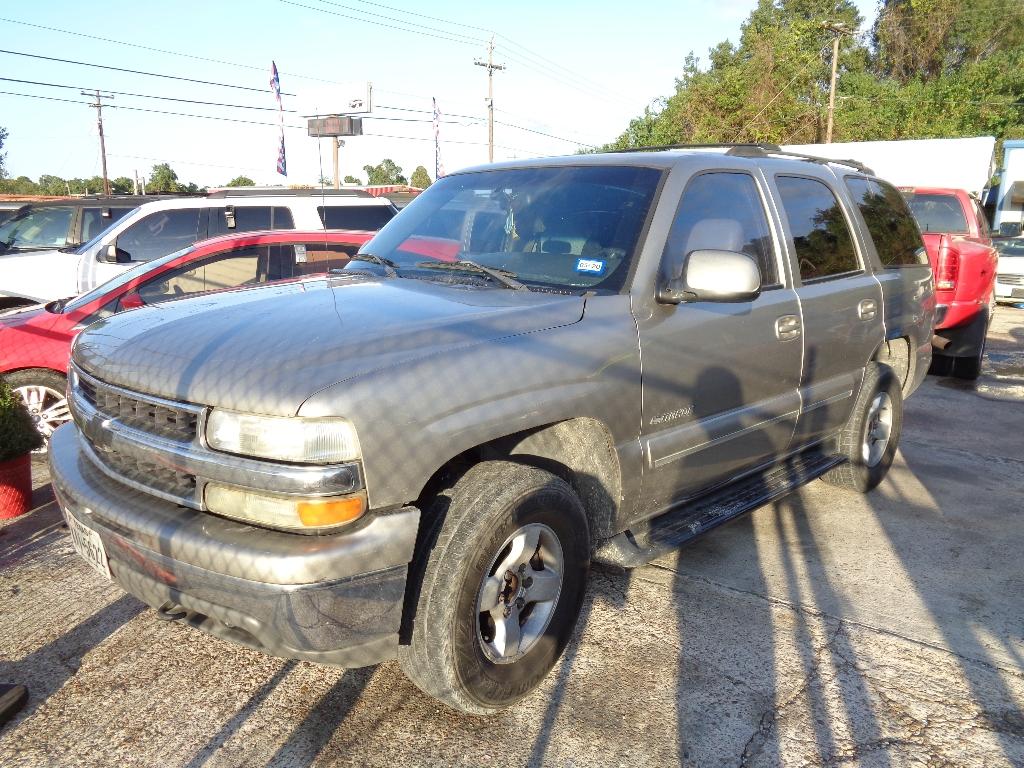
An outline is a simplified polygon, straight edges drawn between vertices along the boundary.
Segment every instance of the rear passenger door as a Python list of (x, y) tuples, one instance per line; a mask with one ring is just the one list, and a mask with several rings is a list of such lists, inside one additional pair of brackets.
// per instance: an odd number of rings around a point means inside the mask
[(813, 443), (839, 429), (847, 420), (867, 361), (871, 359), (884, 337), (881, 289), (853, 233), (849, 215), (836, 188), (835, 176), (809, 168), (802, 174), (779, 174), (774, 177), (800, 304), (803, 365), (800, 380), (801, 411), (794, 437), (794, 447)]

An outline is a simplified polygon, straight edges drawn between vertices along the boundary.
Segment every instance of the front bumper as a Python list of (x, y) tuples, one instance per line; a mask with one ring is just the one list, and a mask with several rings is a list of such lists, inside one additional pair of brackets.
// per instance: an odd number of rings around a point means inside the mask
[(48, 450), (54, 492), (64, 513), (98, 533), (106, 551), (113, 578), (126, 590), (157, 610), (163, 618), (180, 620), (206, 632), (274, 655), (350, 667), (366, 666), (395, 656), (408, 566), (413, 553), (420, 512), (412, 506), (370, 516), (342, 534), (311, 536), (267, 530), (183, 507), (120, 484), (105, 475), (85, 456), (79, 430), (71, 423), (55, 431)]

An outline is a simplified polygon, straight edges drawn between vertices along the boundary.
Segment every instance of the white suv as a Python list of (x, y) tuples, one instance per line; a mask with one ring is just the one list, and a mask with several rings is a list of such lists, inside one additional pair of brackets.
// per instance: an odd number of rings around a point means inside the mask
[(6, 255), (0, 262), (0, 304), (7, 308), (61, 299), (90, 290), (136, 263), (156, 259), (207, 238), (235, 231), (282, 229), (311, 230), (321, 228), (376, 231), (398, 212), (389, 200), (354, 191), (234, 188), (214, 191), (204, 196), (154, 200), (139, 206), (88, 242), (75, 249), (31, 251)]

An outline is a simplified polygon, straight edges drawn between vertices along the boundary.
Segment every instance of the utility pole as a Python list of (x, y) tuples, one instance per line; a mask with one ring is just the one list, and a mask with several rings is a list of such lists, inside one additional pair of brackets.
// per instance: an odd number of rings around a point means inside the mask
[(102, 115), (102, 106), (101, 98), (113, 99), (113, 95), (107, 94), (101, 95), (100, 90), (96, 90), (92, 93), (85, 91), (81, 91), (80, 94), (88, 96), (95, 96), (96, 103), (89, 105), (97, 110), (97, 124), (99, 136), (101, 153), (104, 191), (104, 195), (110, 196), (111, 192), (108, 176)]
[(493, 88), (493, 74), (495, 70), (500, 71), (506, 69), (505, 65), (494, 64), (493, 60), (494, 40), (492, 35), (488, 45), (488, 54), (487, 61), (475, 60), (474, 64), (478, 66), (486, 67), (488, 71), (488, 94), (487, 98), (488, 108), (488, 156), (489, 162), (493, 162), (494, 158), (494, 111)]
[(846, 26), (841, 24), (825, 24), (824, 27), (834, 33), (832, 57), (831, 78), (829, 92), (829, 101), (827, 125), (825, 143), (832, 143), (834, 119), (835, 96), (840, 37), (849, 32)]
[(333, 173), (333, 186), (335, 190), (340, 189), (339, 155), (340, 148), (345, 146), (345, 141), (337, 137), (332, 137)]

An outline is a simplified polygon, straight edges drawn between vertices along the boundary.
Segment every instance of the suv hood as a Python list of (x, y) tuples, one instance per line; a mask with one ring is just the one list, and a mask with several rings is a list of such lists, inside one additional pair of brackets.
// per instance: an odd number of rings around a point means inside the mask
[(360, 374), (463, 346), (578, 322), (583, 315), (584, 299), (578, 296), (449, 285), (402, 278), (378, 280), (352, 276), (325, 278), (225, 292), (169, 302), (116, 315), (95, 325), (79, 336), (72, 355), (77, 364), (97, 378), (126, 388), (176, 400), (266, 414), (291, 415), (315, 392)]

